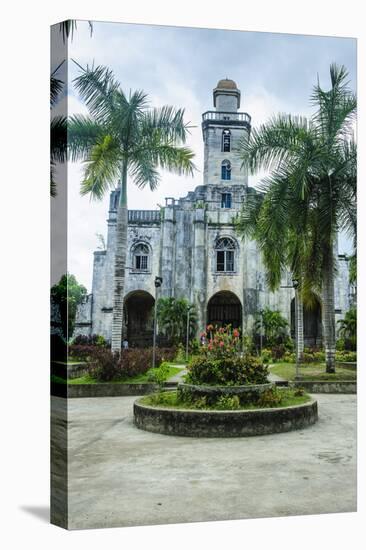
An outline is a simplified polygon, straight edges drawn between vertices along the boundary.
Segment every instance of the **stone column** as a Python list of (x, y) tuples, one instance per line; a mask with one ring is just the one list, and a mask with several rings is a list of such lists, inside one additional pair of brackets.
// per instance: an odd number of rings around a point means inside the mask
[(170, 297), (174, 296), (174, 251), (175, 229), (174, 208), (174, 204), (169, 204), (163, 209), (162, 232), (161, 259), (161, 272), (160, 274), (163, 278), (163, 284), (161, 290), (161, 297)]
[(193, 256), (192, 279), (193, 301), (196, 306), (198, 321), (198, 332), (205, 328), (206, 322), (206, 271), (207, 267), (206, 263), (205, 212), (205, 208), (196, 208), (194, 215), (194, 241)]

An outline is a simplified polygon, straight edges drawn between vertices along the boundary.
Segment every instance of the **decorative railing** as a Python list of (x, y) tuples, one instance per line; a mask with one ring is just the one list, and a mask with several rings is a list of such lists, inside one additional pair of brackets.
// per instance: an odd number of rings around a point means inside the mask
[(161, 218), (160, 217), (160, 210), (129, 210), (128, 213), (128, 222), (159, 222)]
[(235, 112), (213, 111), (208, 111), (203, 113), (202, 117), (203, 121), (215, 121), (220, 122), (231, 121), (235, 121), (240, 123), (244, 123), (250, 126), (251, 118), (249, 114), (242, 112)]

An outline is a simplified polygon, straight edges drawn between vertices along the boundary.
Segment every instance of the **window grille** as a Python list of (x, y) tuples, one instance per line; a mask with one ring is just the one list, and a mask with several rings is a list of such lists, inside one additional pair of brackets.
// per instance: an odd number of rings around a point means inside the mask
[(222, 163), (221, 168), (221, 179), (224, 180), (230, 180), (231, 178), (231, 165), (229, 161), (228, 160), (224, 160)]
[(222, 193), (221, 204), (221, 208), (231, 208), (232, 204), (232, 197), (231, 193)]
[(133, 265), (135, 270), (138, 271), (147, 271), (148, 267), (149, 249), (147, 245), (141, 243), (134, 248), (133, 253), (133, 257), (134, 261)]
[(234, 272), (235, 263), (234, 262), (235, 254), (234, 256), (235, 248), (235, 244), (233, 240), (229, 238), (226, 237), (218, 239), (215, 247), (216, 251), (216, 272)]

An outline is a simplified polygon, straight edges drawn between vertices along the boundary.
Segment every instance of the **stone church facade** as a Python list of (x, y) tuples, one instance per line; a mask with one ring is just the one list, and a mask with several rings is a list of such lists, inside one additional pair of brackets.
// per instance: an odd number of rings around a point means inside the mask
[[(167, 197), (161, 210), (130, 210), (128, 214), (128, 253), (125, 286), (123, 334), (132, 346), (152, 345), (154, 300), (163, 297), (185, 298), (196, 305), (200, 331), (209, 323), (220, 325), (230, 324), (250, 333), (258, 311), (266, 307), (279, 310), (288, 321), (294, 333), (294, 294), (290, 273), (284, 273), (280, 289), (272, 293), (266, 288), (264, 271), (260, 255), (255, 242), (238, 238), (233, 222), (249, 192), (247, 174), (241, 167), (241, 162), (235, 152), (240, 140), (248, 138), (251, 128), (251, 117), (240, 110), (241, 94), (234, 81), (226, 79), (219, 81), (213, 92), (213, 109), (202, 114), (202, 131), (204, 147), (204, 162), (203, 183), (182, 198)], [(113, 273), (117, 208), (119, 192), (118, 188), (110, 194), (107, 243), (106, 250), (94, 252), (92, 292), (78, 310), (75, 334), (102, 334), (107, 340), (111, 340), (113, 292)], [(338, 274), (336, 280), (336, 319), (342, 318), (349, 308), (350, 294), (348, 279), (348, 262), (345, 256), (338, 256)], [(321, 302), (314, 310), (304, 312), (304, 335), (306, 345), (321, 344)], [(163, 278), (162, 287), (155, 289), (154, 280), (157, 275)]]

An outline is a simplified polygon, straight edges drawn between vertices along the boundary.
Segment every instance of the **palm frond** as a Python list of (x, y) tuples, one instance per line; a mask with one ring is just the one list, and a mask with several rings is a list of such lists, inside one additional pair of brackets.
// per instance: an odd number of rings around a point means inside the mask
[(66, 117), (62, 116), (57, 116), (52, 119), (50, 127), (51, 137), (50, 135), (51, 143), (51, 149), (50, 154), (52, 162), (65, 162), (67, 155), (67, 121)]
[(162, 138), (177, 143), (185, 143), (190, 127), (191, 129), (190, 123), (185, 123), (184, 120), (185, 109), (176, 109), (171, 106), (162, 106), (164, 107), (151, 109), (145, 113), (142, 125), (142, 133), (147, 134), (152, 131), (159, 130)]
[(249, 188), (246, 195), (242, 208), (235, 222), (236, 229), (239, 235), (243, 238), (255, 239), (258, 226), (258, 221), (260, 212), (264, 198), (264, 193), (257, 192), (255, 189)]
[(121, 105), (127, 107), (127, 100), (122, 91), (119, 83), (114, 76), (113, 71), (104, 66), (90, 67), (83, 68), (77, 63), (83, 72), (77, 77), (73, 81), (82, 99), (86, 104), (92, 116), (99, 122), (107, 122), (116, 112), (120, 110)]
[(52, 108), (57, 102), (59, 97), (59, 96), (63, 89), (64, 84), (63, 81), (53, 76), (51, 76), (50, 83), (50, 104)]
[(319, 136), (327, 147), (329, 151), (335, 142), (339, 139), (348, 136), (351, 132), (356, 114), (357, 104), (357, 100), (355, 95), (349, 87), (349, 83), (347, 80), (348, 74), (345, 67), (332, 64), (330, 70), (331, 88), (327, 91), (323, 90), (319, 83), (314, 87), (311, 99), (312, 104), (318, 108), (312, 119), (314, 124), (318, 130)]
[(84, 178), (81, 185), (81, 195), (89, 194), (92, 199), (101, 200), (108, 189), (114, 187), (120, 172), (121, 157), (119, 144), (115, 142), (111, 136), (105, 136), (101, 141), (95, 144), (90, 153), (89, 158), (85, 161), (86, 165), (84, 172)]
[(272, 118), (266, 124), (262, 124), (258, 129), (252, 129), (249, 138), (245, 137), (240, 140), (238, 148), (239, 156), (242, 161), (242, 166), (245, 167), (253, 174), (260, 170), (276, 170), (301, 153), (301, 145), (304, 140), (308, 139), (309, 131), (309, 125), (307, 120), (303, 117), (295, 117), (283, 114)]
[(131, 164), (129, 172), (136, 186), (141, 189), (148, 186), (152, 192), (158, 187), (160, 180), (159, 174), (154, 165), (147, 156), (135, 160)]
[(163, 143), (151, 152), (154, 160), (161, 168), (180, 175), (184, 175), (193, 177), (196, 167), (194, 163), (193, 164), (194, 153), (189, 147), (178, 147), (174, 145)]
[[(77, 29), (77, 21), (75, 20), (68, 20), (63, 22), (59, 23), (59, 30), (62, 35), (63, 39), (64, 44), (70, 35), (71, 36), (71, 40), (73, 40), (74, 33)], [(90, 33), (91, 37), (93, 33), (93, 23), (92, 21), (88, 21)]]
[(81, 115), (74, 115), (68, 119), (68, 128), (67, 141), (70, 157), (72, 161), (84, 160), (90, 153), (96, 143), (102, 140), (103, 136), (108, 135), (108, 126), (97, 122), (89, 116)]

